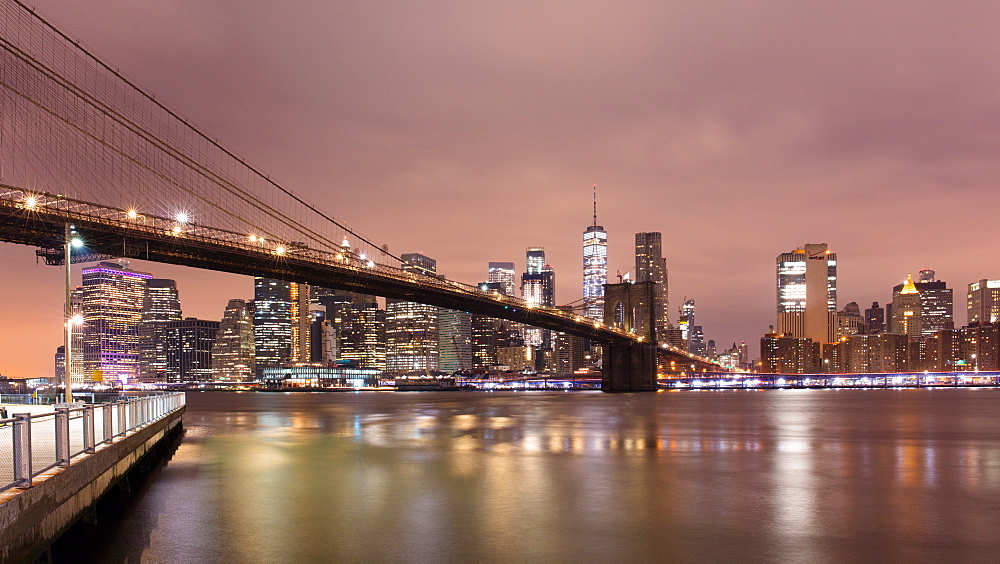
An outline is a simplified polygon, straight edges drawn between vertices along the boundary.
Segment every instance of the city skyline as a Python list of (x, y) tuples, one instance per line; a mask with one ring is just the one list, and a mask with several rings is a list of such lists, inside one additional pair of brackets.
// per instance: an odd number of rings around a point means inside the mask
[[(170, 6), (79, 5), (41, 2), (37, 9), (176, 109), (297, 191), (398, 252), (424, 252), (437, 258), (448, 277), (470, 283), (484, 280), (487, 261), (519, 261), (526, 246), (543, 246), (558, 276), (557, 304), (580, 298), (579, 229), (590, 218), (590, 186), (602, 185), (601, 222), (609, 234), (609, 276), (630, 269), (633, 233), (660, 230), (671, 275), (670, 303), (696, 298), (700, 326), (718, 343), (754, 341), (773, 319), (773, 256), (804, 241), (826, 242), (839, 253), (838, 305), (890, 301), (892, 287), (922, 268), (932, 268), (961, 295), (968, 283), (1000, 276), (979, 257), (992, 256), (989, 179), (996, 176), (991, 115), (996, 112), (997, 79), (975, 70), (990, 67), (982, 42), (993, 41), (988, 24), (997, 8), (908, 6), (904, 22), (882, 7), (667, 7), (609, 11), (594, 19), (594, 6), (579, 5), (575, 32), (562, 22), (566, 13), (540, 6), (530, 19), (513, 7), (499, 15), (487, 6), (427, 5), (430, 15), (394, 39), (383, 29), (415, 14), (407, 7), (379, 14), (360, 6), (344, 7), (354, 28), (321, 35), (330, 47), (309, 46), (290, 30), (340, 22), (337, 10), (275, 15), (275, 6), (259, 6), (234, 19), (222, 5), (185, 6), (197, 15), (187, 27), (163, 25), (180, 17)], [(5, 318), (29, 321), (26, 329), (0, 329), (0, 373), (21, 377), (47, 370), (62, 325), (59, 270), (37, 266), (31, 248), (1, 245), (0, 259), (11, 267), (3, 284)], [(252, 297), (252, 279), (133, 261), (134, 268), (179, 281), (189, 316), (219, 320), (228, 299)], [(360, 52), (359, 56), (339, 55), (313, 88), (296, 75), (300, 53)], [(476, 72), (466, 79), (459, 72), (480, 60), (486, 70), (517, 68), (515, 94)], [(766, 17), (778, 39), (799, 38), (799, 53), (787, 53), (754, 32)], [(441, 23), (461, 16), (491, 32), (481, 42)], [(691, 69), (677, 53), (705, 46), (717, 49)], [(564, 70), (563, 84), (520, 76), (532, 70)], [(278, 44), (257, 45), (258, 28), (273, 24)], [(784, 211), (783, 202), (824, 202), (807, 213)], [(426, 77), (449, 79), (445, 105), (434, 100), (440, 85)], [(515, 46), (503, 41), (517, 32), (542, 32)], [(911, 225), (935, 225), (930, 235), (906, 237)], [(621, 64), (634, 60), (657, 65), (662, 74)], [(647, 87), (651, 95), (635, 97), (623, 84)], [(261, 64), (233, 66), (232, 52)], [(363, 38), (373, 27), (382, 29), (377, 45)], [(339, 81), (380, 86), (351, 91)], [(849, 50), (826, 50), (847, 35)], [(593, 85), (592, 74), (622, 78)], [(750, 83), (739, 66), (760, 74)], [(490, 200), (490, 222), (484, 221), (483, 202)], [(589, 41), (607, 34), (621, 42)], [(397, 92), (412, 94), (405, 104), (396, 99)], [(669, 84), (646, 76), (670, 75)]]

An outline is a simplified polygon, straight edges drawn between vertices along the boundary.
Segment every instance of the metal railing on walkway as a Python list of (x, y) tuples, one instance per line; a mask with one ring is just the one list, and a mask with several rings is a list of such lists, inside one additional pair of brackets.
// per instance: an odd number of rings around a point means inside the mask
[[(55, 410), (42, 413), (12, 413), (10, 417), (0, 419), (0, 492), (13, 488), (31, 488), (33, 478), (53, 468), (70, 466), (79, 455), (95, 453), (100, 446), (118, 441), (127, 435), (172, 413), (185, 405), (185, 393), (167, 393), (134, 398), (100, 404), (56, 404)], [(16, 410), (19, 406), (7, 407)]]

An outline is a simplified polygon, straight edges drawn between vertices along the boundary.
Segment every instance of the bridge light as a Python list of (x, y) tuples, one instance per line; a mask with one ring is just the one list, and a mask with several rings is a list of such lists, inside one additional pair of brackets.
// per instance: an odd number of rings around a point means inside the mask
[(369, 268), (371, 268), (375, 266), (375, 262), (371, 260), (369, 260), (367, 264)]
[(126, 215), (128, 219), (136, 219), (138, 216), (137, 211), (134, 209), (131, 209), (127, 210)]
[(175, 219), (178, 223), (185, 224), (190, 220), (190, 218), (188, 214), (184, 212), (180, 212), (175, 215)]
[(72, 247), (75, 248), (80, 248), (84, 246), (84, 243), (82, 239), (78, 237), (73, 237), (70, 242)]
[(284, 255), (286, 251), (285, 247), (281, 246), (277, 246), (275, 249), (275, 254), (279, 255)]
[(365, 253), (363, 251), (362, 253), (360, 253), (359, 257), (363, 262), (367, 258)]
[(179, 235), (181, 232), (181, 228), (179, 225), (175, 225), (171, 230), (171, 232), (175, 235)]
[(248, 236), (249, 241), (253, 243), (255, 243), (258, 241), (258, 237), (254, 234), (252, 234)]
[(38, 205), (38, 199), (32, 196), (28, 196), (24, 201), (24, 205), (27, 209), (31, 210), (35, 209)]

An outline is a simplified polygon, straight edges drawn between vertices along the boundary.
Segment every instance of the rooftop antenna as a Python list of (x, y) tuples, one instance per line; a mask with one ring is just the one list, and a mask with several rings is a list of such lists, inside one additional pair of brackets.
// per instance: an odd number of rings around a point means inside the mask
[(596, 191), (596, 182), (593, 186), (593, 226), (597, 226), (597, 214)]

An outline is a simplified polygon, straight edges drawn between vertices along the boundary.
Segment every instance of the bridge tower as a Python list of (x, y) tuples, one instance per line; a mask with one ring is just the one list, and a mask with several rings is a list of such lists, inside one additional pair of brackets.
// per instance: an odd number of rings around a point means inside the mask
[(629, 343), (609, 342), (603, 344), (604, 356), (602, 375), (602, 390), (608, 392), (657, 391), (657, 345), (655, 337), (656, 317), (656, 282), (647, 281), (635, 283), (604, 284), (604, 324), (615, 326), (642, 336), (642, 341)]

